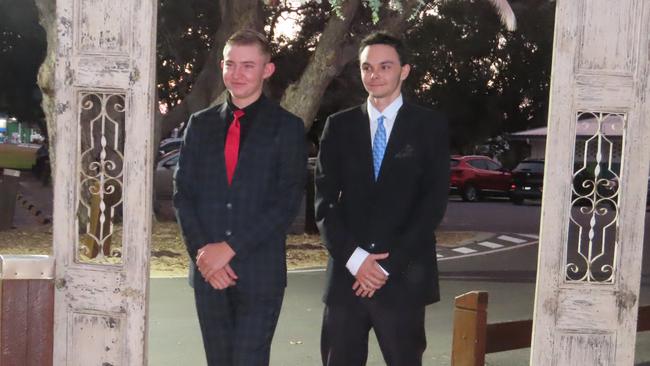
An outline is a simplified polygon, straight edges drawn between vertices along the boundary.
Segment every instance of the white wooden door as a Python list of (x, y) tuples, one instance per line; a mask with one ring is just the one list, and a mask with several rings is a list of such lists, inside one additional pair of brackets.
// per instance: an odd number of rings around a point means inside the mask
[(157, 0), (57, 0), (57, 35), (55, 80), (56, 94), (56, 141), (52, 141), (56, 154), (53, 231), (56, 266), (54, 365), (91, 366), (146, 365), (147, 310), (152, 194), (153, 127), (156, 15)]
[[(548, 366), (610, 365), (615, 366), (633, 365), (641, 266), (650, 143), (649, 62), (650, 0), (557, 0), (557, 6), (543, 204), (531, 361), (531, 365)], [(584, 135), (586, 130), (590, 132), (586, 139), (576, 139), (576, 135)], [(619, 162), (617, 156), (619, 150), (623, 153)], [(583, 152), (575, 154), (576, 145)]]

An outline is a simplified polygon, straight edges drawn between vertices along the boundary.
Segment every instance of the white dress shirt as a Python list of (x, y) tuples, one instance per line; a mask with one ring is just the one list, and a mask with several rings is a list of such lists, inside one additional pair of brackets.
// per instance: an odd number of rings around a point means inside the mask
[[(380, 116), (384, 116), (384, 120), (383, 122), (386, 133), (386, 142), (388, 142), (399, 110), (403, 104), (403, 99), (401, 94), (381, 112), (376, 109), (368, 97), (367, 106), (367, 110), (369, 118), (371, 138), (371, 147), (374, 142), (374, 138), (378, 127), (378, 120)], [(370, 253), (360, 247), (357, 247), (346, 263), (346, 267), (354, 277), (356, 275), (361, 265)], [(385, 269), (380, 267), (386, 275), (390, 275)]]

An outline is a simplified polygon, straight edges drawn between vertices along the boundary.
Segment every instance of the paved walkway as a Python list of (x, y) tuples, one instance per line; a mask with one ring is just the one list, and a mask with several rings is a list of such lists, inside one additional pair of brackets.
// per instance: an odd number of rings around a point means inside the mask
[[(156, 366), (205, 366), (201, 340), (193, 303), (193, 295), (185, 279), (153, 279), (151, 283), (149, 355), (149, 365)], [(534, 291), (534, 282), (514, 282), (510, 283), (448, 280), (441, 280), (442, 301), (427, 308), (426, 327), (428, 346), (424, 356), (424, 366), (445, 366), (450, 364), (454, 296), (473, 290), (487, 290), (490, 296), (488, 322), (495, 322), (532, 318)], [(290, 273), (284, 304), (273, 343), (271, 366), (313, 366), (320, 365), (319, 347), (321, 320), (323, 306), (320, 299), (324, 282), (324, 272), (308, 273)], [(487, 355), (486, 365), (498, 366), (522, 366), (528, 364), (529, 348)], [(640, 333), (637, 339), (637, 365), (650, 366), (650, 332)], [(368, 366), (385, 365), (373, 336), (370, 342)], [(642, 297), (642, 303), (650, 303), (650, 296)]]
[(14, 215), (13, 226), (17, 228), (33, 227), (35, 225), (42, 225), (51, 222), (53, 207), (52, 185), (45, 186), (33, 176), (30, 171), (21, 171), (21, 178), (19, 184), (17, 202)]

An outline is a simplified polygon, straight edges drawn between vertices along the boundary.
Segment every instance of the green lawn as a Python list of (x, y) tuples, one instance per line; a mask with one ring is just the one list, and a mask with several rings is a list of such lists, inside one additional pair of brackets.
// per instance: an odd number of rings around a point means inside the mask
[(23, 146), (5, 143), (1, 143), (0, 146), (0, 168), (20, 169), (22, 170), (31, 168), (35, 161), (35, 154), (38, 147), (33, 147)]

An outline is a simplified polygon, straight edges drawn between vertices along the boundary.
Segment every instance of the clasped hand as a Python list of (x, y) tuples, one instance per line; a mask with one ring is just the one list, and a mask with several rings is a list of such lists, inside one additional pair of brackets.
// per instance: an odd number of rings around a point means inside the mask
[(379, 290), (387, 281), (388, 277), (377, 262), (388, 257), (390, 253), (382, 253), (380, 254), (369, 254), (359, 268), (355, 277), (356, 279), (352, 288), (357, 296), (371, 298), (377, 290)]
[(228, 243), (224, 241), (223, 242), (207, 244), (198, 250), (197, 254), (196, 263), (198, 268), (205, 280), (211, 284), (216, 289), (222, 290), (228, 287), (236, 285), (236, 281), (238, 277), (229, 264), (230, 260), (234, 257), (235, 253)]

